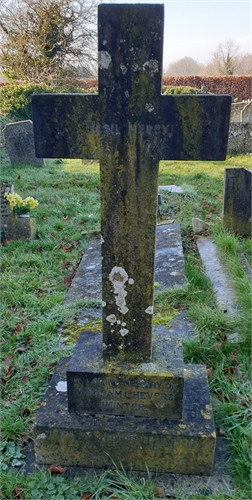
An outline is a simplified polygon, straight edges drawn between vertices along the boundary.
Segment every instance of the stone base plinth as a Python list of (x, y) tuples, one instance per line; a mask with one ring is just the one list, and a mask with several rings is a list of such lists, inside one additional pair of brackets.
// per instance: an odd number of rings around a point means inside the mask
[(152, 339), (152, 356), (151, 361), (138, 363), (126, 362), (117, 358), (108, 359), (103, 357), (102, 334), (86, 331), (81, 334), (75, 348), (67, 369), (68, 408), (70, 412), (85, 413), (101, 413), (106, 415), (110, 414), (126, 416), (179, 419), (182, 417), (184, 378), (184, 368), (182, 346), (182, 342), (166, 333), (154, 333)]
[(151, 471), (210, 475), (213, 463), (216, 437), (207, 381), (205, 367), (197, 365), (185, 365), (184, 376), (184, 393), (183, 416), (182, 420), (174, 420), (139, 417), (95, 414), (80, 414), (68, 412), (66, 377), (67, 366), (70, 358), (61, 358), (53, 376), (41, 406), (37, 414), (34, 429), (34, 439), (36, 459), (37, 464), (46, 464), (59, 463), (63, 465), (74, 465), (94, 468), (113, 467), (112, 459), (117, 465), (121, 464), (127, 469), (146, 471), (146, 463)]

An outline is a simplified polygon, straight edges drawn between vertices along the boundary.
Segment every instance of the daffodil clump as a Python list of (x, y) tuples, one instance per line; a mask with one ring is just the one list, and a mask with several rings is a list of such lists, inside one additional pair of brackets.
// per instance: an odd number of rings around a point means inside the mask
[(5, 193), (4, 197), (5, 196), (9, 202), (10, 209), (13, 210), (14, 215), (20, 215), (29, 213), (30, 211), (38, 206), (38, 201), (36, 200), (32, 197), (28, 197), (24, 199), (22, 199), (22, 197), (16, 193)]

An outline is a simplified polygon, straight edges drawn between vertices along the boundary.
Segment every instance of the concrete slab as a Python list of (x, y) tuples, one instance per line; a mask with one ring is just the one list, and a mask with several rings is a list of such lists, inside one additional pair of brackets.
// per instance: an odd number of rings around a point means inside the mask
[[(186, 284), (186, 280), (184, 270), (184, 262), (182, 245), (179, 224), (170, 224), (164, 225), (162, 224), (157, 226), (156, 235), (155, 281), (160, 285), (159, 291), (165, 288), (172, 288), (176, 286), (182, 286)], [(70, 303), (80, 299), (87, 300), (102, 301), (101, 250), (101, 238), (98, 236), (91, 240), (84, 254), (67, 294), (66, 302)]]
[(216, 247), (211, 238), (199, 237), (197, 240), (197, 246), (207, 274), (211, 281), (216, 295), (216, 300), (219, 308), (224, 312), (234, 315), (238, 312), (238, 307), (235, 295), (233, 291), (232, 283), (227, 271), (221, 262), (218, 256)]

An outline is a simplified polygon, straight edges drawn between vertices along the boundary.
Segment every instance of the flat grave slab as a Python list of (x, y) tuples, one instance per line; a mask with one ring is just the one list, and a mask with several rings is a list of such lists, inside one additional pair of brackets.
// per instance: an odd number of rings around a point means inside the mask
[[(156, 242), (155, 265), (155, 282), (161, 286), (157, 289), (160, 291), (165, 288), (172, 288), (175, 286), (185, 286), (186, 280), (184, 270), (184, 262), (182, 244), (179, 224), (170, 224), (164, 225), (156, 226)], [(102, 301), (102, 280), (101, 257), (101, 239), (98, 235), (90, 241), (86, 249), (67, 294), (66, 301), (69, 303), (79, 299), (87, 300)]]

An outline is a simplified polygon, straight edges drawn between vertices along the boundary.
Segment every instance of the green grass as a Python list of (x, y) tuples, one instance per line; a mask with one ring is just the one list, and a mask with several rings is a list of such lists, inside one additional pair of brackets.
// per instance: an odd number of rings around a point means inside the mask
[[(20, 446), (31, 436), (34, 417), (57, 361), (62, 354), (60, 340), (63, 331), (76, 317), (85, 304), (81, 301), (70, 306), (64, 304), (65, 296), (91, 234), (100, 231), (99, 182), (99, 164), (77, 160), (57, 162), (47, 159), (47, 167), (15, 166), (11, 168), (5, 152), (1, 150), (2, 163), (1, 182), (14, 183), (15, 191), (22, 196), (32, 196), (40, 202), (32, 214), (36, 219), (37, 236), (35, 240), (7, 241), (1, 246), (2, 325), (3, 329), (1, 349), (2, 405), (2, 498), (13, 498), (13, 493), (18, 486), (22, 489), (22, 498), (55, 498), (78, 499), (86, 492), (92, 493), (94, 498), (106, 498), (109, 491), (116, 498), (153, 498), (157, 496), (151, 476), (144, 483), (129, 477), (121, 468), (94, 477), (90, 480), (73, 480), (51, 475), (48, 471), (42, 470), (26, 477), (20, 472), (16, 474), (5, 465), (20, 462)], [(162, 193), (162, 219), (173, 219), (181, 224), (188, 286), (171, 291), (156, 292), (156, 317), (163, 315), (168, 324), (176, 309), (187, 309), (195, 328), (195, 338), (183, 346), (186, 363), (205, 363), (212, 371), (209, 381), (215, 407), (216, 429), (222, 429), (229, 444), (232, 468), (238, 487), (231, 498), (247, 499), (249, 490), (249, 435), (251, 411), (249, 372), (251, 317), (250, 285), (240, 258), (243, 253), (251, 261), (251, 240), (233, 235), (222, 227), (221, 220), (224, 168), (229, 167), (250, 167), (251, 156), (228, 157), (227, 162), (161, 162), (159, 184), (175, 184), (184, 186), (184, 195)], [(212, 235), (219, 249), (220, 255), (230, 271), (240, 308), (239, 313), (234, 319), (218, 311), (210, 281), (205, 274), (196, 249), (191, 227), (191, 217), (199, 217), (210, 222)], [(243, 337), (240, 344), (227, 343), (227, 335), (237, 332)], [(223, 493), (211, 495), (212, 499), (220, 500), (227, 498)], [(176, 492), (176, 498), (190, 498), (184, 492)], [(64, 356), (72, 350), (73, 343), (64, 350)], [(211, 498), (206, 494), (192, 498)]]

